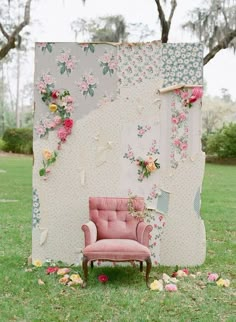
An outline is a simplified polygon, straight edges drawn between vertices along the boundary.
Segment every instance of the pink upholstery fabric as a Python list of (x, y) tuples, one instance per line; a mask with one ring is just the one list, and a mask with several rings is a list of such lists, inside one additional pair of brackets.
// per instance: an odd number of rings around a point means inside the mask
[[(94, 222), (97, 228), (97, 239), (128, 239), (137, 240), (137, 224), (141, 221), (131, 215), (130, 215), (127, 208), (128, 198), (119, 198), (97, 197), (90, 197), (89, 202), (90, 220)], [(134, 201), (134, 206), (135, 210), (139, 211), (144, 209), (144, 198), (136, 198)]]
[(89, 245), (96, 242), (97, 238), (97, 229), (95, 223), (91, 221), (90, 220), (87, 224), (83, 224), (82, 227), (83, 232), (84, 230), (85, 236), (85, 246)]
[(102, 239), (93, 244), (86, 247), (83, 252), (85, 256), (86, 256), (91, 260), (106, 260), (123, 261), (136, 260), (143, 261), (150, 256), (150, 252), (148, 248), (136, 241), (128, 239)]

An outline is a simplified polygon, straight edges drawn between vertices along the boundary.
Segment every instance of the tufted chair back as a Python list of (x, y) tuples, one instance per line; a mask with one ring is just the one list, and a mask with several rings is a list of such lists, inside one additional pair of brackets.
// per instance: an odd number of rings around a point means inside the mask
[[(97, 240), (106, 239), (128, 239), (137, 240), (137, 226), (140, 221), (141, 220), (134, 217), (129, 213), (128, 208), (128, 198), (120, 198), (98, 197), (89, 197), (89, 210), (90, 220), (94, 222), (97, 228)], [(133, 206), (136, 211), (142, 211), (144, 208), (144, 198), (135, 198), (133, 202)]]

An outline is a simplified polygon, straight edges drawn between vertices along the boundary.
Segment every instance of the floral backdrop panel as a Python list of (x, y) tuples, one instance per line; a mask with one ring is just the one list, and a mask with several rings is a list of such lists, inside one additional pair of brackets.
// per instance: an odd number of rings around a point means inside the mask
[[(88, 206), (88, 197), (93, 196), (111, 196), (124, 197), (137, 195), (143, 196), (150, 214), (145, 220), (153, 225), (153, 230), (150, 236), (150, 245), (153, 265), (164, 264), (169, 265), (176, 264), (195, 265), (203, 263), (205, 247), (204, 226), (200, 212), (200, 195), (204, 165), (204, 156), (201, 151), (200, 135), (201, 117), (202, 74), (201, 45), (195, 44), (163, 44), (157, 41), (151, 43), (114, 45), (110, 44), (74, 43), (36, 43), (35, 60), (35, 95), (34, 140), (33, 195), (32, 233), (32, 259), (46, 259), (60, 260), (70, 263), (81, 263), (84, 236), (80, 226), (89, 219)], [(174, 89), (167, 87), (180, 82), (180, 86)], [(185, 64), (178, 60), (179, 52)], [(169, 65), (175, 74), (170, 74)], [(175, 60), (171, 59), (174, 52)]]

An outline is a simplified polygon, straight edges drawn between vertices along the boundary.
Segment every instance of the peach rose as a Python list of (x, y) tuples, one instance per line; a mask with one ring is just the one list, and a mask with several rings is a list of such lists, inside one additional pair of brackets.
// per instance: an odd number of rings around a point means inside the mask
[(46, 149), (44, 149), (43, 152), (43, 156), (45, 160), (47, 160), (51, 159), (52, 155), (52, 152), (50, 150)]
[(154, 162), (150, 162), (146, 165), (146, 169), (151, 172), (155, 171), (157, 169), (155, 163)]

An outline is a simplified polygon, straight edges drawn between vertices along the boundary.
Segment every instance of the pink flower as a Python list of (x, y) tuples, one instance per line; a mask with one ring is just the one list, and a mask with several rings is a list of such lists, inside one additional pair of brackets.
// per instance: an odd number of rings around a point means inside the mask
[(98, 277), (99, 282), (104, 283), (106, 283), (108, 280), (108, 276), (104, 274), (100, 275)]
[(73, 68), (74, 70), (75, 65), (73, 61), (72, 60), (68, 60), (66, 63), (66, 66), (67, 68), (72, 70)]
[(74, 100), (72, 96), (69, 95), (64, 98), (65, 102), (69, 104), (74, 102)]
[(95, 79), (93, 75), (88, 75), (87, 78), (87, 83), (90, 85), (94, 85), (96, 83)]
[(188, 146), (187, 143), (181, 143), (180, 147), (181, 149), (182, 150), (186, 150)]
[(47, 132), (46, 131), (45, 127), (41, 126), (40, 126), (36, 128), (36, 133), (39, 135), (43, 135)]
[(65, 109), (68, 113), (72, 113), (74, 111), (74, 107), (71, 105), (69, 105), (65, 107)]
[(117, 62), (113, 60), (109, 62), (108, 65), (110, 69), (115, 70), (117, 67)]
[(194, 87), (192, 90), (192, 95), (190, 95), (196, 97), (196, 100), (202, 97), (203, 95), (203, 91), (202, 87)]
[(177, 124), (178, 124), (179, 120), (178, 118), (174, 117), (172, 117), (172, 123)]
[(46, 270), (46, 274), (52, 274), (57, 272), (59, 268), (56, 266), (54, 267), (48, 267)]
[(89, 86), (87, 82), (86, 81), (82, 81), (79, 85), (81, 91), (83, 91), (83, 92), (88, 90)]
[(189, 275), (189, 270), (186, 268), (185, 267), (182, 271), (187, 275)]
[(53, 121), (52, 121), (48, 123), (48, 128), (52, 128), (52, 129), (56, 127), (58, 125)]
[(73, 126), (73, 119), (68, 118), (64, 120), (63, 124), (66, 129), (71, 129)]
[(174, 142), (174, 143), (176, 146), (180, 146), (181, 143), (179, 139), (175, 139)]
[(52, 84), (53, 83), (53, 79), (51, 75), (49, 74), (45, 74), (43, 77), (44, 83), (47, 84)]
[(174, 284), (168, 284), (165, 286), (165, 290), (171, 292), (176, 292), (177, 290), (177, 286)]
[(186, 119), (186, 114), (182, 112), (179, 116), (179, 120), (183, 121), (184, 120)]
[(54, 120), (55, 124), (57, 125), (61, 124), (62, 120), (60, 116), (55, 116), (53, 120)]
[(57, 134), (58, 138), (63, 142), (65, 142), (68, 135), (68, 130), (67, 132), (66, 128), (62, 127), (58, 129)]
[(186, 99), (188, 98), (188, 92), (182, 91), (181, 94), (181, 98), (185, 100)]
[(106, 53), (107, 54), (104, 54), (102, 58), (102, 62), (107, 63), (109, 63), (111, 59), (110, 55)]
[(46, 86), (44, 82), (42, 82), (42, 81), (38, 83), (37, 86), (38, 89), (40, 93), (45, 93)]
[(217, 273), (209, 273), (208, 276), (208, 281), (212, 282), (217, 280), (219, 276)]

